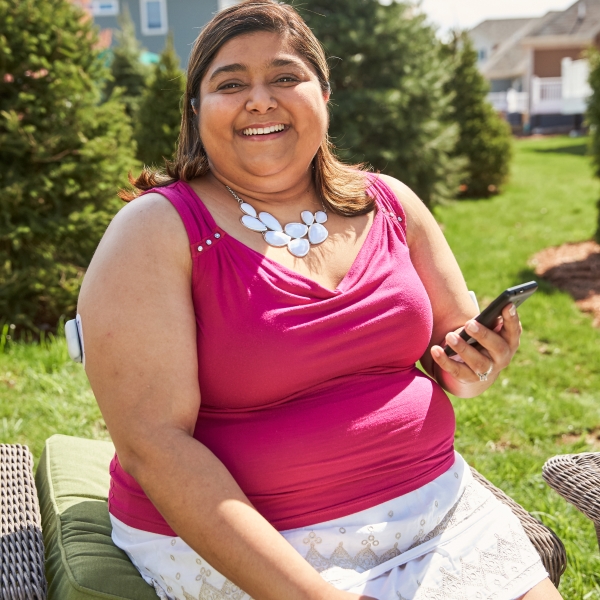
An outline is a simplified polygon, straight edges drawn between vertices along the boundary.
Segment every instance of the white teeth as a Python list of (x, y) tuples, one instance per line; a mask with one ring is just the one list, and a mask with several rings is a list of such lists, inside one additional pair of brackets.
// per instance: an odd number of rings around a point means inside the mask
[(254, 135), (261, 135), (268, 134), (284, 130), (286, 125), (280, 124), (277, 125), (263, 128), (249, 128), (245, 129), (242, 133), (247, 136)]

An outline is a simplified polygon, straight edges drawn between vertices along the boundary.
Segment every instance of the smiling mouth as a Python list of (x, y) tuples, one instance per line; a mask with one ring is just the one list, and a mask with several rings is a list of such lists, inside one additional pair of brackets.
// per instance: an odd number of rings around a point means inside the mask
[(285, 129), (285, 124), (278, 124), (269, 127), (259, 128), (248, 128), (243, 130), (242, 134), (246, 136), (259, 135), (266, 135), (279, 132)]

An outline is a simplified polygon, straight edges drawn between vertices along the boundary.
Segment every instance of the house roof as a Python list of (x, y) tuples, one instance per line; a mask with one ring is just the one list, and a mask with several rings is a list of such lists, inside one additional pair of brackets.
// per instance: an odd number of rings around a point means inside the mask
[(480, 23), (468, 32), (474, 38), (482, 38), (488, 40), (491, 46), (501, 43), (535, 18), (515, 18), (511, 19), (489, 19)]
[(560, 13), (556, 12), (550, 12), (541, 17), (526, 19), (523, 25), (509, 36), (505, 38), (491, 57), (481, 68), (483, 74), (489, 79), (511, 79), (523, 75), (527, 72), (528, 62), (528, 51), (522, 44), (522, 40), (545, 25), (549, 21), (551, 21)]
[(554, 14), (553, 18), (547, 20), (534, 30), (523, 41), (524, 45), (537, 47), (544, 46), (565, 46), (570, 45), (583, 46), (591, 44), (600, 32), (600, 0), (579, 0), (563, 11)]

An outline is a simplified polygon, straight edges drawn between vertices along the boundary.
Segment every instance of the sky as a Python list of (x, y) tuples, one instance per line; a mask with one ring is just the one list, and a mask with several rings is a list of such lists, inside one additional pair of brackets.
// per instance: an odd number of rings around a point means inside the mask
[(482, 21), (489, 18), (506, 18), (540, 16), (551, 10), (563, 10), (575, 2), (575, 0), (422, 0), (422, 10), (429, 16), (430, 20), (440, 26), (442, 33), (454, 28), (464, 29), (473, 27)]

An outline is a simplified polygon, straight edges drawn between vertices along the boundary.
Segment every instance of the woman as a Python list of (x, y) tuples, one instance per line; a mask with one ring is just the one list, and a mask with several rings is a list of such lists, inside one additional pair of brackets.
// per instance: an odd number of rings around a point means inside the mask
[[(85, 334), (87, 372), (117, 450), (111, 469), (110, 510), (114, 539), (162, 598), (351, 599), (445, 598), (560, 599), (516, 518), (471, 478), (469, 469), (453, 449), (454, 415), (444, 389), (462, 398), (482, 394), (509, 363), (518, 345), (521, 328), (514, 307), (507, 307), (499, 333), (475, 325), (473, 307), (458, 266), (433, 218), (412, 192), (396, 180), (343, 166), (332, 156), (327, 139), (329, 87), (326, 59), (317, 40), (292, 8), (269, 0), (244, 2), (219, 13), (201, 33), (191, 54), (178, 155), (166, 178), (146, 171), (134, 184), (144, 195), (124, 208), (109, 227), (88, 270), (78, 306)], [(469, 347), (453, 333), (464, 324), (484, 350)], [(465, 362), (449, 360), (439, 346), (445, 339)], [(414, 367), (419, 359), (431, 378)]]

